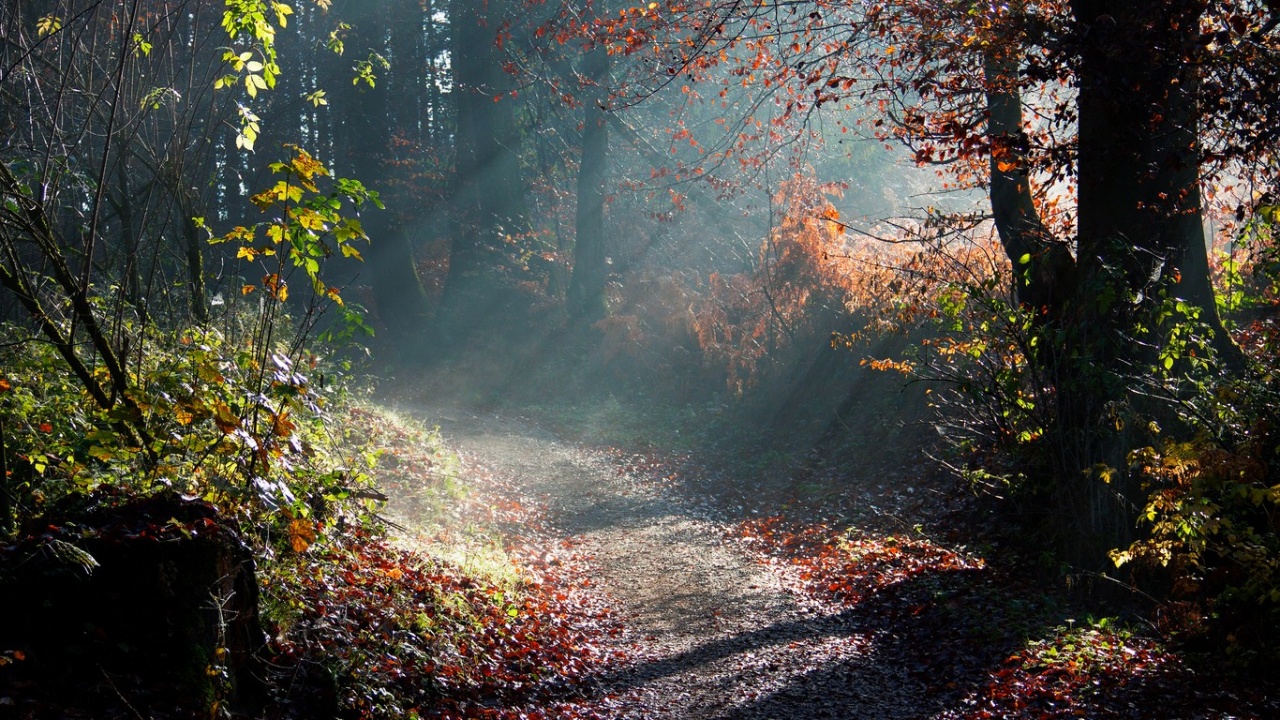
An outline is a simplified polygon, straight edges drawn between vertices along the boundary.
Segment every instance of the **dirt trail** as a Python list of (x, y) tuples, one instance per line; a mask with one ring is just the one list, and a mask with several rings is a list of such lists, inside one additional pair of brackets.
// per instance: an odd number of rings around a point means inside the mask
[(615, 718), (708, 718), (912, 718), (930, 714), (918, 706), (922, 690), (906, 669), (877, 654), (877, 637), (859, 630), (857, 616), (827, 609), (787, 591), (777, 571), (756, 562), (725, 536), (725, 525), (690, 504), (655, 489), (657, 484), (628, 474), (606, 460), (517, 419), (482, 417), (459, 411), (419, 412), (436, 423), (465, 459), (514, 480), (526, 493), (546, 503), (554, 527), (592, 559), (592, 573), (599, 587), (613, 597), (627, 631), (615, 641), (628, 647), (637, 662), (601, 680), (601, 709)]

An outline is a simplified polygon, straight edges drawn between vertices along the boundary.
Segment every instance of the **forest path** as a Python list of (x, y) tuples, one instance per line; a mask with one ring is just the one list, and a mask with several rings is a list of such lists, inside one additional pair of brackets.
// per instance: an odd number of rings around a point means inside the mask
[(878, 655), (877, 634), (860, 629), (857, 615), (824, 606), (786, 590), (782, 574), (759, 562), (729, 538), (728, 523), (712, 518), (704, 506), (660, 489), (657, 479), (630, 474), (605, 456), (564, 441), (526, 421), (454, 410), (422, 409), (415, 414), (439, 424), (444, 437), (461, 454), (466, 468), (480, 468), (517, 484), (521, 491), (545, 504), (552, 527), (589, 559), (589, 570), (597, 587), (612, 597), (626, 631), (613, 640), (634, 662), (602, 679), (596, 707), (608, 717), (701, 719), (756, 718), (920, 718), (922, 689), (903, 664)]

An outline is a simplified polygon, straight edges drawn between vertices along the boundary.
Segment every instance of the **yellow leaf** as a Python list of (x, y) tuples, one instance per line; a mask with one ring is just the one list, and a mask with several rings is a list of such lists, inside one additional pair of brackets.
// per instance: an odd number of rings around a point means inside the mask
[(318, 176), (323, 177), (329, 175), (328, 171), (323, 164), (308, 153), (300, 148), (295, 147), (296, 156), (290, 164), (292, 169), (304, 180), (309, 180)]
[(324, 218), (314, 211), (308, 208), (304, 208), (295, 213), (295, 217), (298, 223), (305, 229), (316, 231), (323, 230), (325, 226)]
[(335, 236), (341, 244), (349, 240), (365, 238), (366, 234), (360, 221), (355, 218), (344, 218), (334, 230)]
[(250, 284), (244, 284), (241, 289), (241, 295), (248, 295), (255, 291), (256, 287)]
[(247, 243), (254, 241), (255, 231), (241, 226), (237, 226), (216, 241), (219, 242), (230, 242), (239, 241)]
[(287, 16), (293, 14), (292, 8), (288, 5), (281, 2), (273, 2), (272, 7), (276, 14), (278, 23), (281, 27), (287, 27)]
[(50, 14), (42, 17), (37, 20), (37, 32), (39, 37), (43, 38), (60, 30), (63, 26), (62, 20), (55, 15)]

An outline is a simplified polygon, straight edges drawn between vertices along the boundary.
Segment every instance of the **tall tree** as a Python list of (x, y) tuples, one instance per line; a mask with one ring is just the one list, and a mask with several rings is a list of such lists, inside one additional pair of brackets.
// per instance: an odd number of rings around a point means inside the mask
[[(1121, 415), (1152, 411), (1141, 384), (1162, 366), (1175, 376), (1189, 368), (1189, 355), (1212, 348), (1225, 371), (1241, 369), (1241, 355), (1222, 325), (1210, 280), (1201, 176), (1249, 163), (1264, 176), (1272, 153), (1257, 138), (1274, 136), (1274, 103), (1262, 88), (1274, 83), (1280, 50), (1269, 5), (1250, 2), (1039, 0), (994, 4), (905, 0), (851, 4), (822, 0), (785, 4), (754, 4), (709, 0), (699, 3), (668, 2), (637, 9), (617, 20), (615, 38), (634, 54), (655, 50), (653, 88), (679, 77), (723, 82), (725, 93), (747, 92), (783, 108), (779, 122), (803, 122), (826, 110), (876, 103), (872, 124), (882, 140), (905, 143), (920, 164), (943, 167), (953, 185), (987, 190), (988, 208), (1013, 272), (1016, 295), (1046, 341), (1028, 357), (1044, 380), (1056, 414), (1039, 443), (1047, 450), (1063, 514), (1100, 545), (1115, 547), (1131, 532), (1133, 514), (1121, 485), (1108, 485), (1100, 467), (1124, 469), (1129, 432)], [(1041, 212), (1050, 205), (1060, 212), (1050, 221)]]
[(1041, 313), (1059, 344), (1040, 358), (1057, 372), (1057, 422), (1053, 440), (1069, 450), (1059, 457), (1060, 501), (1101, 543), (1115, 547), (1127, 541), (1133, 521), (1123, 493), (1090, 476), (1093, 466), (1123, 467), (1128, 446), (1119, 433), (1099, 431), (1120, 403), (1132, 402), (1132, 377), (1156, 362), (1160, 338), (1145, 334), (1172, 296), (1189, 306), (1212, 335), (1211, 343), (1227, 367), (1238, 367), (1242, 357), (1219, 319), (1208, 266), (1200, 184), (1200, 108), (1197, 96), (1203, 4), (1195, 1), (1128, 3), (1073, 1), (1073, 20), (1061, 51), (1075, 59), (1076, 181), (1076, 232), (1072, 248), (1049, 237), (1032, 198), (1020, 89), (1026, 15), (991, 16), (984, 60), (987, 95), (987, 131), (991, 149), (990, 200), (998, 231), (1011, 261), (1026, 271), (1016, 284), (1020, 301)]
[[(345, 44), (354, 64), (349, 71), (353, 77), (332, 78), (335, 85), (344, 89), (337, 99), (340, 126), (336, 140), (352, 175), (382, 193), (396, 180), (396, 169), (391, 161), (393, 138), (405, 129), (397, 122), (408, 120), (402, 106), (413, 106), (418, 99), (411, 96), (393, 103), (389, 94), (397, 77), (421, 77), (426, 61), (417, 51), (421, 50), (422, 10), (417, 2), (389, 4), (353, 0), (335, 5), (335, 11), (351, 26)], [(372, 289), (379, 317), (401, 352), (415, 352), (422, 340), (428, 324), (428, 300), (416, 269), (411, 231), (396, 213), (375, 210), (361, 218), (372, 242), (362, 273)]]
[(570, 317), (589, 325), (605, 316), (606, 309), (604, 296), (607, 277), (605, 238), (605, 208), (609, 150), (609, 80), (610, 60), (607, 46), (598, 44), (587, 50), (580, 60), (578, 74), (584, 87), (581, 99), (583, 106), (581, 151), (577, 181), (577, 199), (573, 271), (567, 293), (567, 306)]
[(508, 311), (513, 295), (502, 273), (506, 244), (529, 233), (530, 226), (520, 159), (521, 138), (516, 119), (513, 77), (505, 70), (501, 45), (505, 40), (505, 21), (512, 9), (507, 0), (489, 0), (478, 5), (464, 0), (453, 0), (449, 8), (453, 33), (452, 63), (456, 113), (455, 174), (452, 198), (453, 225), (450, 263), (436, 323), (437, 337), (450, 345), (467, 341), (477, 329)]

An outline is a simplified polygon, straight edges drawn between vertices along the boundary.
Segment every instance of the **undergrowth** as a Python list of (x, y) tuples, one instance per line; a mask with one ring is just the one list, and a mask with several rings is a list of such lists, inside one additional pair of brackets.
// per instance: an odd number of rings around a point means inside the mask
[(1271, 717), (1275, 708), (1266, 686), (1202, 665), (1167, 644), (1150, 626), (1112, 617), (1090, 617), (1059, 594), (1045, 592), (1024, 569), (990, 565), (980, 556), (944, 547), (920, 534), (867, 533), (769, 518), (742, 523), (734, 534), (765, 561), (783, 568), (799, 592), (836, 603), (861, 631), (875, 633), (888, 648), (880, 651), (902, 663), (907, 676), (925, 692), (921, 701), (933, 706), (945, 720), (1101, 717), (1134, 719), (1204, 717)]
[[(377, 515), (370, 521), (328, 528), (305, 552), (286, 550), (274, 553), (264, 567), (262, 585), (265, 611), (273, 633), (272, 649), (280, 663), (321, 666), (334, 677), (343, 715), (362, 718), (542, 717), (554, 704), (583, 697), (585, 679), (611, 661), (597, 642), (617, 626), (594, 594), (582, 592), (583, 578), (557, 560), (537, 531), (540, 525), (535, 509), (467, 485), (459, 476), (459, 459), (445, 446), (438, 433), (413, 420), (375, 406), (358, 403), (345, 407), (337, 425), (347, 454), (365, 459), (397, 520), (393, 533)], [(483, 518), (496, 518), (506, 528), (520, 524), (530, 530), (523, 538), (504, 534)]]
[(276, 636), (271, 646), (279, 661), (319, 664), (334, 675), (344, 716), (366, 718), (446, 717), (539, 717), (533, 706), (581, 696), (580, 684), (607, 658), (594, 648), (593, 625), (609, 622), (607, 615), (568, 593), (555, 578), (498, 580), (473, 575), (450, 563), (394, 547), (386, 538), (357, 529), (310, 553), (279, 559), (262, 582)]
[[(286, 713), (330, 712), (353, 718), (458, 717), (539, 717), (533, 705), (547, 706), (582, 694), (582, 680), (608, 660), (595, 642), (614, 627), (608, 612), (580, 588), (572, 569), (545, 564), (538, 537), (513, 538), (468, 513), (467, 506), (486, 505), (511, 513), (501, 528), (537, 525), (536, 510), (469, 490), (459, 476), (459, 461), (433, 430), (363, 402), (340, 367), (322, 357), (304, 354), (298, 363), (277, 352), (263, 366), (220, 331), (191, 329), (175, 333), (152, 332), (140, 355), (138, 401), (157, 440), (151, 448), (139, 448), (62, 373), (57, 355), (37, 342), (9, 348), (0, 364), (0, 411), (12, 512), (25, 525), (73, 497), (107, 491), (120, 498), (162, 495), (211, 505), (251, 548), (256, 561), (260, 612), (270, 640), (263, 650), (272, 701)], [(21, 648), (0, 648), (7, 666), (21, 662)], [(214, 703), (209, 712), (216, 717), (229, 709)], [(257, 374), (263, 375), (262, 392), (253, 392)]]

